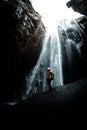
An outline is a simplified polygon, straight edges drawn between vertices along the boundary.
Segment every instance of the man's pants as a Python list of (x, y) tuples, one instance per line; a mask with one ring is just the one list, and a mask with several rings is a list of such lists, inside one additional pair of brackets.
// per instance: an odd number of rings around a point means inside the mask
[(53, 90), (52, 89), (51, 82), (52, 80), (51, 79), (47, 79), (48, 84), (49, 88), (49, 91)]

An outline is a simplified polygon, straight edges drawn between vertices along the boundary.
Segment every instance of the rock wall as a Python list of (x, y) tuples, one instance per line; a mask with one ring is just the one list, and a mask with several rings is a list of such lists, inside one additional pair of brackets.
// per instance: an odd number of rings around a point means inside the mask
[(73, 20), (70, 22), (69, 22), (66, 20), (61, 21), (61, 24), (60, 24), (58, 32), (59, 32), (59, 37), (62, 47), (62, 60), (63, 66), (62, 64), (63, 72), (63, 78), (64, 84), (67, 84), (75, 81), (82, 78), (87, 78), (87, 59), (86, 61), (87, 57), (87, 18), (84, 16), (78, 18), (74, 20)]
[[(7, 47), (5, 52), (4, 50), (5, 56), (5, 58), (3, 58), (5, 61), (4, 65), (5, 65), (6, 72), (5, 73), (7, 72), (8, 83), (7, 85), (3, 85), (1, 89), (1, 98), (3, 97), (4, 100), (3, 93), (4, 93), (6, 99), (12, 97), (15, 90), (18, 94), (19, 95), (20, 91), (19, 93), (21, 87), (24, 86), (24, 82), (25, 80), (24, 78), (27, 73), (29, 73), (32, 68), (36, 63), (40, 54), (42, 46), (42, 40), (44, 36), (45, 32), (45, 28), (43, 22), (42, 24), (41, 15), (37, 12), (36, 12), (31, 3), (29, 0), (3, 0), (1, 10), (2, 14), (1, 16), (2, 24), (0, 24), (3, 28), (2, 27), (1, 34), (3, 31), (2, 37), (4, 37), (3, 40), (4, 47), (3, 47), (4, 49), (6, 45)], [(6, 90), (6, 92), (3, 91)], [(7, 86), (9, 87), (4, 87)]]
[(73, 10), (82, 14), (87, 15), (87, 0), (69, 0), (71, 1), (67, 2), (66, 6), (67, 4), (67, 6), (72, 8)]

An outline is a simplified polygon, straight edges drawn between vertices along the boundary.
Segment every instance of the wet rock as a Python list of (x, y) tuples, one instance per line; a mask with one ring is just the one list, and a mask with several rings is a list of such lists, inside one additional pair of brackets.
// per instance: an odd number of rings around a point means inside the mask
[(70, 0), (69, 3), (68, 1), (66, 5), (68, 6), (69, 9), (71, 7), (73, 10), (82, 14), (87, 15), (87, 1), (85, 0)]
[(87, 77), (87, 59), (86, 61), (87, 55), (87, 41), (86, 43), (87, 34), (86, 29), (87, 31), (87, 18), (84, 16), (81, 17), (76, 19), (71, 21), (72, 22), (69, 22), (66, 20), (61, 21), (60, 23), (61, 27), (60, 25), (58, 30), (59, 34), (59, 38), (62, 46), (62, 57), (63, 69), (63, 73), (64, 83), (66, 84), (70, 82), (72, 82), (83, 77)]
[[(8, 1), (6, 5), (8, 10), (8, 14), (10, 11), (9, 18), (10, 19), (9, 22), (10, 22), (9, 25), (8, 35), (9, 35), (8, 43), (9, 47), (9, 55), (12, 55), (13, 52), (14, 56), (16, 59), (17, 66), (22, 64), (20, 63), (22, 62), (27, 64), (27, 63), (29, 59), (29, 64), (31, 63), (35, 64), (39, 55), (41, 48), (42, 45), (41, 42), (44, 32), (45, 29), (43, 24), (41, 20), (41, 15), (36, 12), (29, 1), (27, 0), (21, 1), (23, 0), (11, 0), (13, 1)], [(33, 66), (31, 65), (30, 65), (31, 67)]]
[[(3, 0), (2, 5), (1, 11), (3, 12), (2, 17), (1, 15), (2, 22), (1, 26), (3, 27), (2, 31), (0, 30), (2, 34), (3, 31), (2, 37), (4, 37), (3, 40), (4, 45), (3, 49), (7, 46), (5, 58), (8, 61), (4, 60), (6, 61), (5, 66), (6, 69), (8, 74), (8, 87), (6, 87), (7, 92), (3, 95), (13, 95), (14, 90), (17, 89), (20, 91), (19, 87), (24, 86), (24, 78), (26, 73), (29, 73), (36, 63), (39, 57), (42, 47), (42, 40), (44, 36), (45, 32), (45, 28), (43, 22), (42, 24), (41, 15), (37, 12), (36, 12), (31, 3), (29, 0), (6, 0), (8, 1)], [(1, 93), (4, 93), (4, 89), (3, 92)], [(9, 93), (11, 94), (6, 94)]]

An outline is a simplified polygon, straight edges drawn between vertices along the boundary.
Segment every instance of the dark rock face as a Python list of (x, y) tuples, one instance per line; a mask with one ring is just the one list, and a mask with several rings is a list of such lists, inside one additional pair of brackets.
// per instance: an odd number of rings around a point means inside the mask
[[(87, 57), (87, 18), (84, 16), (83, 16), (79, 18), (71, 21), (71, 22), (66, 21), (68, 20), (61, 21), (61, 24), (62, 26), (59, 26), (59, 37), (62, 47), (62, 54), (63, 72), (64, 84), (66, 84), (72, 82), (73, 82), (84, 77), (87, 77), (87, 59), (86, 61)], [(61, 27), (63, 26), (63, 28)]]
[[(8, 11), (10, 12), (9, 21), (10, 22), (9, 27), (9, 33), (8, 31), (9, 36), (8, 47), (10, 48), (9, 51), (9, 55), (11, 55), (13, 53), (16, 59), (17, 67), (22, 61), (24, 64), (24, 60), (26, 62), (27, 60), (34, 65), (38, 57), (41, 47), (41, 40), (44, 33), (44, 28), (43, 24), (41, 20), (41, 16), (34, 10), (31, 4), (28, 0), (20, 1), (22, 0), (11, 0), (13, 1), (9, 1), (7, 5)], [(31, 65), (30, 65), (31, 67), (33, 66)]]
[(66, 6), (67, 4), (67, 6), (72, 8), (73, 10), (82, 14), (87, 15), (87, 0), (69, 0), (71, 1), (67, 2)]
[[(41, 15), (35, 11), (31, 4), (29, 0), (9, 0), (7, 1), (3, 1), (2, 6), (3, 8), (0, 10), (3, 11), (2, 18), (2, 25), (4, 28), (3, 30), (2, 28), (2, 33), (4, 29), (3, 37), (4, 35), (4, 37), (3, 41), (5, 45), (4, 46), (8, 45), (7, 46), (6, 54), (8, 54), (8, 56), (6, 55), (8, 60), (5, 65), (7, 69), (8, 76), (8, 87), (5, 89), (7, 90), (6, 95), (13, 95), (14, 90), (16, 89), (20, 90), (20, 84), (23, 84), (24, 80), (25, 74), (30, 72), (30, 71), (37, 61), (42, 47), (42, 43), (41, 43), (45, 32), (45, 28), (41, 20)], [(8, 93), (10, 94), (7, 94)]]
[[(70, 129), (70, 125), (76, 127), (76, 125), (78, 126), (82, 125), (82, 129), (85, 125), (86, 127), (86, 118), (84, 117), (87, 117), (87, 79), (82, 79), (80, 80), (79, 80), (70, 84), (57, 88), (50, 92), (39, 94), (36, 95), (29, 99), (25, 100), (18, 101), (15, 105), (7, 104), (0, 104), (0, 114), (1, 122), (6, 123), (4, 122), (8, 123), (7, 127), (8, 126), (10, 125), (9, 121), (10, 122), (14, 124), (15, 121), (15, 127), (16, 125), (16, 124), (20, 126), (24, 125), (24, 129), (25, 128), (27, 124), (27, 128), (31, 126), (32, 129), (34, 125), (36, 127), (38, 128), (39, 127), (39, 123), (46, 127), (47, 129), (47, 126), (52, 128), (53, 125), (53, 129), (59, 127), (57, 128), (61, 128), (61, 126), (66, 126), (67, 122), (69, 123), (69, 127)], [(44, 125), (43, 124), (44, 121)], [(84, 122), (84, 126), (83, 124)], [(41, 129), (41, 126), (40, 127)]]

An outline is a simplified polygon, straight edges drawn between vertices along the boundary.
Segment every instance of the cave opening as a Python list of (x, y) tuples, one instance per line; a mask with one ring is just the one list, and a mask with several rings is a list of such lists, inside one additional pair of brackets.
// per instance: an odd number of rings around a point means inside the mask
[[(80, 45), (76, 45), (76, 41), (75, 40), (74, 41), (75, 35), (77, 39), (81, 38), (81, 30), (76, 26), (77, 22), (74, 20), (76, 19), (82, 16), (82, 15), (78, 13), (73, 11), (70, 7), (70, 9), (67, 8), (66, 3), (69, 1), (67, 0), (62, 0), (59, 2), (56, 0), (51, 1), (47, 0), (42, 1), (38, 0), (31, 0), (31, 2), (35, 10), (41, 14), (43, 23), (44, 23), (46, 30), (46, 36), (43, 40), (43, 46), (42, 51), (36, 65), (35, 66), (30, 74), (26, 76), (26, 87), (27, 85), (26, 91), (26, 95), (22, 98), (25, 98), (27, 94), (27, 96), (31, 96), (36, 93), (42, 92), (46, 92), (48, 89), (46, 77), (47, 77), (47, 73), (46, 70), (49, 65), (53, 70), (55, 75), (54, 81), (52, 82), (52, 86), (53, 88), (61, 86), (70, 82), (72, 82), (72, 76), (75, 76), (71, 73), (77, 68), (78, 68), (80, 56), (80, 48), (82, 41), (79, 42), (81, 42)], [(76, 50), (74, 51), (75, 55), (73, 54), (73, 50)], [(73, 58), (76, 57), (78, 58)], [(73, 63), (74, 61), (74, 65)]]
[[(3, 43), (4, 47), (1, 47), (3, 51), (2, 56), (4, 55), (6, 45), (8, 44), (8, 46), (5, 57), (3, 60), (5, 63), (3, 66), (3, 77), (2, 84), (0, 87), (0, 111), (1, 121), (5, 122), (14, 120), (13, 123), (17, 120), (17, 125), (21, 120), (24, 124), (27, 118), (28, 126), (30, 120), (30, 124), (34, 123), (38, 125), (38, 121), (45, 122), (49, 125), (48, 120), (52, 122), (56, 119), (58, 128), (58, 119), (61, 127), (62, 126), (61, 122), (65, 124), (66, 120), (66, 125), (69, 120), (73, 122), (73, 116), (76, 124), (78, 120), (82, 121), (84, 115), (86, 115), (87, 106), (86, 101), (87, 103), (87, 16), (74, 12), (70, 7), (69, 10), (66, 6), (66, 2), (69, 0), (60, 0), (62, 1), (54, 0), (31, 0), (31, 4), (29, 0), (4, 0), (3, 5), (4, 9), (0, 8), (3, 13), (3, 17), (1, 17), (1, 21), (3, 20), (0, 30), (4, 37), (2, 41), (1, 46)], [(47, 85), (47, 67), (50, 66), (53, 70), (55, 75), (52, 84), (53, 90), (50, 92), (48, 92), (49, 89)], [(73, 1), (79, 1), (83, 3), (87, 0), (70, 0)], [(79, 9), (79, 3), (77, 7)], [(84, 9), (86, 13), (87, 9)]]

